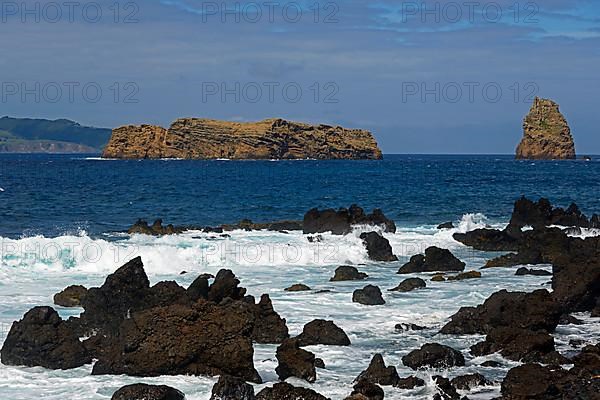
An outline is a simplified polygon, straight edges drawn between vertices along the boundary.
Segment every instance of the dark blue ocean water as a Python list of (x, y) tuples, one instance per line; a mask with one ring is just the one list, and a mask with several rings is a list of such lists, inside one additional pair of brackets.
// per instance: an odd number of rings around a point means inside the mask
[(208, 161), (158, 160), (122, 161), (93, 159), (94, 155), (32, 155), (4, 154), (0, 157), (0, 212), (0, 236), (9, 237), (38, 234), (54, 236), (83, 229), (92, 235), (124, 230), (140, 217), (151, 221), (159, 216), (165, 223), (210, 225), (234, 222), (246, 217), (256, 221), (299, 219), (312, 207), (341, 207), (356, 203), (369, 210), (377, 206), (402, 225), (434, 224), (448, 220), (458, 220), (464, 213), (481, 212), (493, 220), (507, 218), (510, 214), (514, 200), (522, 194), (533, 197), (546, 196), (555, 204), (566, 206), (575, 200), (586, 214), (600, 210), (600, 162), (570, 161), (516, 161), (509, 156), (387, 155), (383, 161)]

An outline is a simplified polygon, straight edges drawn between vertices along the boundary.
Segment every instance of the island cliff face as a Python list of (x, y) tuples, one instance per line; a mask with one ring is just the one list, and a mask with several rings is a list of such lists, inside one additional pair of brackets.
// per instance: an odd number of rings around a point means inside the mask
[(114, 129), (110, 140), (101, 155), (106, 158), (136, 159), (153, 158), (214, 159), (220, 158), (240, 159), (382, 159), (382, 154), (372, 134), (368, 131), (323, 125), (316, 126), (279, 119), (269, 119), (258, 122), (244, 123), (192, 118), (177, 119), (168, 129), (153, 125), (127, 126)]
[(523, 125), (524, 132), (524, 136), (516, 150), (516, 159), (575, 159), (576, 157), (574, 144), (570, 129), (566, 120), (559, 110), (559, 105), (553, 101), (548, 99), (541, 99), (536, 97), (528, 115), (525, 117)]

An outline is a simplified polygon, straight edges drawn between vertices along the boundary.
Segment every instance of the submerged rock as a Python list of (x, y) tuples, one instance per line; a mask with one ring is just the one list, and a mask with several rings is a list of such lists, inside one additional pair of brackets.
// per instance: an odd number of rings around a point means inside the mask
[(427, 287), (425, 281), (419, 278), (408, 278), (403, 281), (396, 287), (392, 289), (389, 289), (389, 291), (402, 292), (408, 292), (417, 289), (423, 288)]
[(381, 305), (385, 304), (381, 291), (377, 286), (371, 285), (367, 285), (362, 289), (358, 289), (353, 292), (353, 296), (352, 301), (360, 304), (367, 305)]
[(536, 97), (530, 110), (523, 123), (524, 136), (516, 150), (516, 159), (576, 159), (575, 148), (569, 125), (559, 109), (559, 105), (553, 101), (548, 99), (543, 99)]
[(465, 267), (465, 263), (456, 258), (449, 250), (433, 246), (426, 249), (424, 255), (422, 254), (415, 255), (411, 257), (409, 262), (403, 265), (398, 271), (399, 274), (425, 272), (448, 271), (463, 271)]
[(345, 332), (331, 321), (327, 321), (321, 319), (317, 319), (310, 322), (305, 325), (301, 334), (296, 337), (300, 346), (319, 345), (317, 344), (328, 345), (333, 345), (348, 346), (351, 344), (349, 339)]
[(451, 380), (452, 386), (459, 390), (470, 390), (478, 386), (488, 386), (494, 384), (482, 375), (477, 373), (470, 374), (456, 377)]
[(77, 307), (81, 306), (81, 302), (83, 298), (87, 295), (87, 290), (84, 286), (78, 285), (69, 286), (62, 291), (54, 295), (53, 300), (56, 305), (64, 307)]
[(437, 228), (438, 229), (450, 229), (454, 228), (454, 226), (453, 222), (449, 221), (438, 225)]
[(359, 272), (357, 268), (350, 266), (341, 266), (336, 269), (334, 275), (329, 281), (342, 281), (363, 280), (369, 277), (366, 273)]
[(306, 291), (310, 291), (311, 289), (310, 287), (304, 284), (299, 284), (294, 284), (289, 287), (285, 289), (285, 291), (292, 292)]
[(462, 280), (469, 279), (481, 278), (482, 274), (478, 271), (469, 271), (467, 272), (461, 273), (454, 276), (449, 276), (447, 279), (450, 281)]
[(534, 269), (530, 269), (525, 267), (521, 267), (519, 268), (518, 268), (515, 274), (515, 275), (520, 276), (528, 275), (541, 276), (552, 276), (552, 272), (544, 270)]
[(2, 363), (6, 365), (39, 366), (50, 369), (67, 369), (76, 368), (92, 362), (92, 357), (76, 335), (60, 317), (52, 307), (35, 307), (26, 313), (21, 321), (14, 322), (0, 351)]
[(411, 351), (410, 353), (402, 357), (403, 364), (415, 370), (424, 367), (443, 368), (447, 368), (455, 366), (464, 366), (465, 362), (464, 357), (461, 352), (455, 350), (448, 346), (442, 345), (435, 343), (429, 343), (422, 346), (420, 349)]
[(185, 395), (178, 390), (168, 386), (162, 385), (161, 386), (142, 384), (138, 384), (128, 385), (123, 387), (113, 394), (111, 400), (185, 400)]
[(391, 246), (388, 240), (378, 233), (376, 232), (370, 232), (366, 233), (362, 233), (360, 237), (365, 245), (366, 246), (368, 255), (371, 260), (388, 262), (393, 261), (397, 261), (398, 259), (394, 254)]

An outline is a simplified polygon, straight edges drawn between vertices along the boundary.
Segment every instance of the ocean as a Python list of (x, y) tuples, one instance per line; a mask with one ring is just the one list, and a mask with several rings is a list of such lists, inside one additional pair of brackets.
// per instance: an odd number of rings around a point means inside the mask
[[(304, 324), (316, 318), (330, 319), (345, 330), (353, 344), (349, 347), (313, 346), (307, 348), (325, 361), (326, 369), (319, 369), (314, 385), (290, 378), (291, 384), (307, 386), (335, 400), (349, 396), (353, 379), (367, 367), (374, 353), (382, 353), (387, 364), (396, 366), (401, 377), (414, 374), (426, 380), (427, 387), (406, 391), (385, 386), (386, 399), (430, 399), (434, 392), (431, 376), (441, 373), (451, 377), (477, 371), (498, 383), (469, 394), (470, 399), (489, 399), (499, 395), (499, 382), (514, 364), (496, 355), (474, 358), (468, 352), (469, 346), (483, 339), (479, 336), (444, 336), (436, 332), (462, 306), (481, 304), (492, 292), (502, 289), (531, 291), (549, 286), (547, 276), (514, 276), (515, 268), (484, 269), (482, 278), (455, 282), (431, 282), (426, 276), (427, 288), (407, 293), (387, 292), (407, 276), (394, 274), (409, 257), (432, 245), (447, 248), (467, 264), (466, 270), (478, 269), (498, 253), (474, 251), (453, 240), (451, 234), (488, 226), (503, 228), (508, 221), (514, 201), (522, 195), (536, 199), (542, 195), (563, 208), (575, 201), (587, 215), (600, 211), (600, 161), (516, 161), (510, 156), (386, 155), (384, 161), (277, 161), (103, 160), (94, 155), (30, 155), (2, 154), (0, 158), (0, 344), (4, 341), (12, 322), (36, 305), (52, 305), (52, 296), (70, 284), (81, 284), (88, 287), (101, 285), (107, 275), (133, 257), (141, 256), (152, 284), (164, 280), (174, 280), (187, 287), (199, 273), (215, 273), (222, 268), (232, 269), (252, 296), (269, 293), (276, 311), (286, 319), (292, 335), (300, 333)], [(159, 238), (124, 233), (140, 217), (152, 222), (156, 218), (177, 225), (218, 225), (248, 218), (256, 222), (301, 218), (312, 207), (347, 207), (355, 203), (368, 210), (379, 208), (399, 226), (396, 234), (385, 233), (400, 260), (394, 263), (370, 262), (358, 235), (372, 227), (358, 227), (348, 236), (323, 235), (323, 241), (311, 243), (300, 232), (232, 231), (228, 237), (194, 231)], [(91, 366), (61, 371), (0, 365), (0, 399), (109, 399), (114, 391), (125, 384), (140, 382), (171, 385), (183, 391), (189, 400), (208, 400), (215, 378), (184, 376), (141, 378), (121, 376), (90, 376)], [(428, 342), (444, 343), (464, 352), (467, 366), (444, 371), (413, 371), (403, 366), (400, 357)], [(574, 338), (592, 341), (599, 329), (586, 314), (576, 314), (587, 323), (559, 327), (555, 336), (558, 350), (567, 355), (575, 351), (568, 343)], [(256, 386), (256, 391), (276, 381), (275, 345), (255, 345), (255, 366), (266, 383)], [(352, 303), (352, 291), (369, 283), (381, 287), (387, 304), (371, 307)], [(366, 281), (328, 282), (336, 267), (353, 264), (370, 276)], [(413, 323), (428, 327), (422, 331), (397, 332), (394, 328), (398, 323)], [(309, 285), (313, 291), (292, 293), (283, 290), (295, 282)], [(82, 310), (55, 307), (64, 319)], [(503, 367), (479, 367), (484, 360), (502, 361)], [(452, 220), (456, 228), (438, 231), (437, 224)], [(582, 236), (599, 233), (585, 229)]]

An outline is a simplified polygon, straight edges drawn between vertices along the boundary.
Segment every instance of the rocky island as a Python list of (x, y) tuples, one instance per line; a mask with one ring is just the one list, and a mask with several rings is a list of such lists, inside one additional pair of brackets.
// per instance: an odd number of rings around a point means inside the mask
[(553, 101), (548, 99), (543, 99), (536, 97), (528, 115), (525, 117), (523, 125), (524, 135), (522, 140), (516, 150), (516, 159), (576, 159), (575, 147), (570, 128), (565, 118), (559, 110), (559, 105)]
[(125, 126), (113, 130), (111, 138), (101, 155), (106, 158), (133, 159), (177, 158), (188, 159), (216, 159), (220, 158), (235, 159), (382, 159), (382, 153), (370, 131), (356, 129), (347, 129), (339, 126), (313, 125), (288, 121), (281, 119), (267, 119), (262, 121), (245, 123), (193, 118), (177, 119), (168, 129), (155, 125)]

